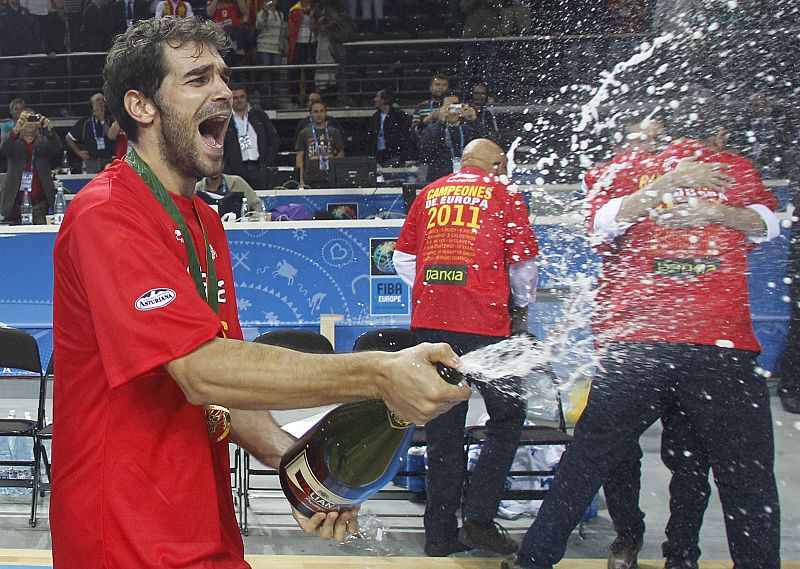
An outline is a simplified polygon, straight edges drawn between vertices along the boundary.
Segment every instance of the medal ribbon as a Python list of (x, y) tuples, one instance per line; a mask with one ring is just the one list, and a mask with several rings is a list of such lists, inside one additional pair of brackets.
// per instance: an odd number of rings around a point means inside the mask
[[(188, 258), (190, 272), (198, 292), (217, 315), (219, 313), (218, 300), (218, 283), (210, 245), (206, 232), (200, 219), (195, 212), (203, 234), (206, 252), (207, 268), (207, 284), (203, 283), (199, 258), (186, 222), (166, 189), (149, 167), (131, 145), (126, 156), (126, 161), (142, 179), (148, 187), (155, 198), (161, 205), (176, 225), (182, 234)], [(219, 441), (226, 437), (230, 429), (230, 412), (226, 408), (215, 405), (205, 405), (207, 425), (209, 429), (209, 435)]]

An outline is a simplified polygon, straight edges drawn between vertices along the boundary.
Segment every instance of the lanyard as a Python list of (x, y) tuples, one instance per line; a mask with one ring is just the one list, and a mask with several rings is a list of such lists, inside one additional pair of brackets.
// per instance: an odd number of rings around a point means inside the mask
[(381, 113), (380, 118), (380, 126), (378, 134), (379, 139), (380, 138), (384, 138), (384, 125), (385, 121), (389, 114), (385, 114)]
[[(455, 150), (450, 133), (450, 127), (446, 126), (445, 129), (445, 134), (444, 134), (446, 142), (450, 146), (451, 159), (455, 159), (456, 155)], [(460, 157), (463, 151), (464, 145), (464, 132), (463, 125), (459, 125), (460, 137), (460, 147), (458, 155)]]
[[(30, 169), (24, 168), (23, 167), (23, 171), (28, 172), (34, 172), (35, 170), (35, 142), (32, 148), (30, 160)], [(25, 165), (27, 166), (27, 160)]]
[[(317, 136), (316, 129), (313, 123), (311, 125), (312, 133), (314, 140), (315, 148), (318, 149), (319, 145)], [(326, 137), (326, 141), (328, 145), (331, 145), (331, 140), (327, 123), (326, 121), (325, 131)]]
[(96, 125), (96, 119), (93, 115), (91, 118), (91, 121), (93, 133), (94, 138), (96, 139), (98, 138), (97, 134)]
[(206, 233), (199, 216), (197, 218), (203, 233), (207, 263), (207, 287), (203, 283), (199, 258), (186, 222), (165, 188), (145, 162), (139, 156), (132, 146), (128, 149), (126, 161), (139, 175), (148, 187), (152, 194), (165, 210), (181, 232), (183, 236), (189, 262), (189, 268), (198, 293), (218, 315), (218, 283), (210, 246)]

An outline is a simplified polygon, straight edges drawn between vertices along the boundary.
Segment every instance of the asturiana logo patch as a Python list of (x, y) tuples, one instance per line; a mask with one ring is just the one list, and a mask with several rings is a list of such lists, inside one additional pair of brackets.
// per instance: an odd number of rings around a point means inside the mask
[(140, 311), (145, 311), (163, 307), (171, 303), (176, 297), (176, 293), (172, 289), (164, 288), (156, 288), (148, 291), (141, 295), (135, 302), (135, 308)]

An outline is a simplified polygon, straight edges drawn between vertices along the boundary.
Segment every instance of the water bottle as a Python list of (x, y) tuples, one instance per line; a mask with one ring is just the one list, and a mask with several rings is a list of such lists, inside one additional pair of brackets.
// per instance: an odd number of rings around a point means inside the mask
[(82, 164), (81, 171), (82, 174), (86, 174), (88, 170), (88, 167), (87, 160), (82, 160)]
[(23, 191), (22, 201), (20, 206), (21, 222), (22, 225), (33, 225), (33, 210), (32, 205), (30, 199), (29, 191)]
[(71, 167), (67, 152), (67, 150), (64, 150), (61, 164), (59, 170), (59, 174), (71, 174)]
[(329, 170), (329, 149), (327, 144), (321, 141), (318, 145), (319, 163), (319, 167), (321, 171), (326, 172)]
[(55, 198), (54, 207), (53, 224), (60, 225), (63, 221), (66, 208), (66, 203), (63, 184), (61, 181), (56, 181), (56, 186), (57, 190)]
[[(0, 438), (0, 461), (8, 461), (12, 460), (12, 450), (11, 445), (14, 437), (4, 436)], [(0, 468), (0, 482), (3, 482), (11, 478), (11, 467), (3, 464)], [(0, 487), (0, 495), (11, 495), (14, 489), (7, 487)], [(15, 410), (10, 410), (8, 418), (11, 419), (15, 418)]]
[(259, 198), (259, 200), (255, 205), (254, 210), (253, 210), (256, 215), (256, 221), (262, 222), (267, 221), (266, 213), (263, 202)]
[(248, 203), (245, 197), (243, 197), (240, 212), (239, 221), (244, 222), (248, 221), (250, 211)]
[[(406, 455), (413, 432), (414, 426), (393, 414), (380, 399), (343, 404), (327, 414), (283, 455), (279, 471), (280, 485), (289, 502), (304, 515), (309, 516), (316, 512), (342, 511), (360, 504), (380, 490), (395, 476), (400, 464), (400, 457)], [(438, 368), (441, 376), (450, 383), (457, 383), (464, 377), (457, 371), (439, 364)]]

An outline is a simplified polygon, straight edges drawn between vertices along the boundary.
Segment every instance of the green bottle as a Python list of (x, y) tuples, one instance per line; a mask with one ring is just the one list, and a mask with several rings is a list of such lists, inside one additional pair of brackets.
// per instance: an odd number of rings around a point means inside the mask
[[(413, 432), (414, 426), (391, 412), (381, 400), (369, 400), (340, 405), (328, 413), (284, 454), (280, 463), (279, 476), (283, 491), (290, 503), (304, 515), (309, 516), (316, 512), (339, 511), (348, 509), (362, 503), (381, 489), (395, 476), (400, 464), (400, 458), (406, 455)], [(457, 371), (438, 363), (437, 368), (444, 380), (456, 384), (464, 377)]]

